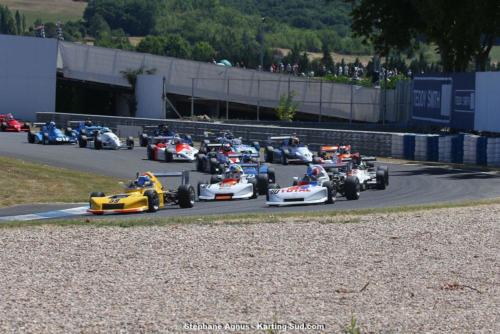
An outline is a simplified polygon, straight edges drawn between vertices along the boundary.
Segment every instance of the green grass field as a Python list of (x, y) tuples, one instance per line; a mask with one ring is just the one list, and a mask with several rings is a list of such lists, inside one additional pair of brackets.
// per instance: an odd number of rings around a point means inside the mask
[(1, 0), (1, 5), (6, 5), (13, 11), (19, 10), (21, 13), (26, 15), (27, 26), (32, 24), (38, 18), (45, 22), (56, 22), (59, 20), (63, 22), (70, 20), (77, 20), (81, 19), (85, 8), (87, 4), (84, 2), (69, 0)]
[(93, 191), (103, 191), (108, 192), (121, 190), (117, 179), (60, 168), (37, 164), (30, 163), (20, 160), (4, 157), (0, 157), (0, 168), (7, 177), (0, 178), (0, 207), (4, 207), (19, 204), (60, 202), (70, 203), (77, 202), (84, 202), (88, 201), (89, 193)]

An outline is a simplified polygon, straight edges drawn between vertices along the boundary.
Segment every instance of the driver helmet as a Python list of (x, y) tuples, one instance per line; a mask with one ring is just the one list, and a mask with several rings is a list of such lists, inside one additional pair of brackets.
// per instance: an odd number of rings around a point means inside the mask
[(7, 119), (9, 120), (13, 120), (14, 118), (12, 114), (10, 113), (8, 114), (7, 115)]
[(51, 127), (55, 127), (56, 125), (54, 121), (50, 121), (52, 122), (49, 122), (48, 126)]
[(151, 179), (146, 175), (142, 175), (144, 176), (140, 176), (136, 181), (135, 184), (140, 187), (146, 187), (151, 185)]
[(237, 165), (231, 165), (229, 168), (229, 176), (233, 178), (239, 179), (241, 175), (242, 173), (243, 175), (243, 170), (241, 166)]
[(234, 139), (234, 137), (232, 133), (230, 132), (226, 132), (225, 135), (226, 139), (230, 140)]
[(175, 138), (174, 136), (173, 142), (175, 145), (180, 144), (181, 144), (181, 138), (177, 136)]
[(231, 145), (229, 143), (225, 143), (224, 145), (223, 143), (223, 151), (226, 152), (230, 152), (231, 150)]
[(321, 173), (321, 171), (319, 167), (308, 167), (307, 172), (307, 174), (306, 174), (310, 179), (314, 181), (318, 180), (319, 177)]
[(291, 141), (293, 146), (294, 145), (296, 146), (300, 144), (300, 141), (298, 137), (294, 136), (295, 137), (292, 137)]
[(93, 126), (92, 125), (92, 121), (90, 120), (86, 120), (88, 121), (85, 121), (84, 125), (87, 127)]
[(245, 154), (242, 157), (242, 161), (245, 163), (249, 163), (253, 162), (251, 155)]

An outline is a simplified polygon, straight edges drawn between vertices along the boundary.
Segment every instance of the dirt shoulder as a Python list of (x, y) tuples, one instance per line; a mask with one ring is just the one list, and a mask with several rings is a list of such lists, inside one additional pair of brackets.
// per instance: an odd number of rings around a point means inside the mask
[(363, 333), (480, 332), (499, 332), (498, 311), (499, 302), (500, 204), (473, 208), (457, 208), (393, 214), (377, 214), (361, 217), (312, 218), (306, 222), (291, 217), (287, 221), (255, 224), (197, 224), (126, 228), (112, 227), (64, 227), (50, 226), (4, 229), (0, 231), (0, 331), (53, 332), (185, 332), (187, 324), (247, 324), (251, 327), (233, 331), (239, 333), (266, 332), (259, 324), (286, 323), (326, 325), (324, 330), (290, 330), (286, 332), (328, 333), (344, 331), (354, 316)]

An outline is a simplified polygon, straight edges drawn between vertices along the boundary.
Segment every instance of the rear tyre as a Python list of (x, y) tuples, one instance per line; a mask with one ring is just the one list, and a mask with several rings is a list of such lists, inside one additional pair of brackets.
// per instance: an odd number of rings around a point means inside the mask
[(384, 172), (384, 176), (385, 186), (388, 186), (389, 184), (389, 174), (388, 167), (386, 166), (380, 166), (379, 165), (378, 170), (383, 170)]
[(3, 121), (0, 125), (0, 130), (2, 131), (6, 131), (7, 127), (7, 124), (4, 122)]
[(196, 170), (199, 172), (203, 172), (203, 160), (205, 159), (205, 155), (203, 154), (198, 154), (196, 162)]
[(98, 137), (97, 136), (94, 140), (94, 148), (97, 150), (101, 150), (103, 145), (102, 144), (102, 140)]
[(47, 133), (43, 133), (42, 142), (43, 145), (48, 145), (49, 143), (49, 137)]
[(265, 148), (265, 162), (269, 163), (273, 163), (273, 151), (274, 151), (273, 147), (269, 146)]
[(360, 196), (360, 193), (361, 189), (359, 181), (356, 177), (352, 176), (348, 176), (345, 180), (344, 186), (344, 190), (345, 194), (347, 200), (358, 200)]
[(288, 165), (288, 160), (285, 152), (282, 151), (281, 154), (281, 164), (284, 165)]
[(147, 190), (144, 194), (145, 198), (146, 196), (148, 200), (148, 212), (155, 212), (159, 210), (160, 200), (159, 202), (159, 197), (157, 192), (153, 190)]
[(323, 183), (323, 185), (326, 189), (327, 187), (327, 199), (326, 204), (331, 204), (335, 203), (336, 199), (336, 190), (334, 186), (333, 186), (331, 182), (327, 182)]
[(223, 165), (222, 163), (218, 165), (217, 170), (218, 170), (217, 174), (224, 174), (225, 172), (225, 168), (226, 170), (224, 163)]
[(269, 186), (269, 182), (270, 183), (268, 175), (262, 174), (261, 175), (257, 175), (257, 187), (259, 195), (265, 195)]
[(382, 190), (384, 190), (386, 187), (385, 174), (384, 170), (380, 170), (380, 169), (376, 171), (376, 183), (377, 189)]
[(177, 192), (179, 206), (182, 208), (193, 208), (196, 196), (196, 195), (195, 191), (193, 187), (189, 185), (180, 185), (178, 189), (178, 194)]
[(218, 170), (219, 164), (216, 158), (210, 158), (209, 162), (209, 166), (210, 174), (216, 174)]
[(148, 160), (154, 160), (154, 153), (155, 149), (154, 145), (148, 145), (147, 148), (147, 156)]
[(140, 146), (143, 147), (147, 147), (149, 142), (148, 137), (148, 135), (144, 133), (143, 132), (139, 138)]
[(127, 146), (128, 149), (131, 150), (133, 149), (135, 144), (134, 143), (134, 139), (131, 137), (129, 137), (126, 142)]
[(36, 135), (30, 131), (29, 133), (28, 131), (27, 137), (28, 143), (32, 143), (31, 144), (35, 143), (35, 137)]
[(165, 162), (172, 162), (173, 160), (173, 154), (170, 152), (166, 150), (165, 151)]
[(87, 137), (85, 135), (83, 135), (81, 136), (80, 137), (78, 141), (80, 149), (81, 148), (85, 148), (87, 145)]

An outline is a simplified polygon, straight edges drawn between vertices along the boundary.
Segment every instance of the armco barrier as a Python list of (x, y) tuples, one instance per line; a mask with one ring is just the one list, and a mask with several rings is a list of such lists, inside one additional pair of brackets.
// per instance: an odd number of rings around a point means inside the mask
[(289, 135), (293, 133), (300, 137), (303, 142), (309, 144), (314, 151), (321, 145), (330, 144), (351, 144), (354, 150), (363, 152), (364, 154), (382, 156), (387, 157), (391, 156), (391, 141), (392, 134), (383, 132), (356, 131), (310, 128), (277, 127), (273, 126), (233, 124), (222, 123), (200, 122), (177, 120), (146, 119), (142, 118), (121, 117), (94, 115), (87, 115), (60, 113), (37, 113), (37, 121), (44, 122), (53, 120), (58, 124), (66, 127), (69, 121), (82, 120), (91, 120), (96, 123), (105, 124), (112, 128), (118, 128), (118, 125), (139, 126), (148, 125), (167, 124), (174, 128), (179, 132), (192, 134), (194, 140), (202, 140), (204, 132), (218, 132), (226, 130), (232, 131), (236, 136), (240, 136), (249, 141), (263, 141), (272, 136)]

